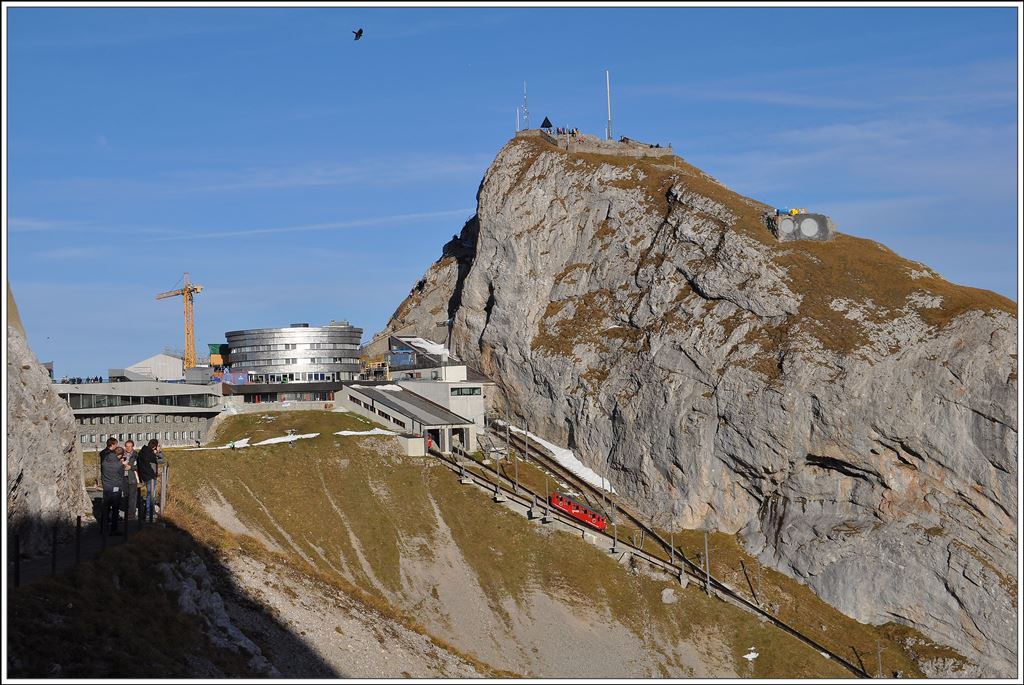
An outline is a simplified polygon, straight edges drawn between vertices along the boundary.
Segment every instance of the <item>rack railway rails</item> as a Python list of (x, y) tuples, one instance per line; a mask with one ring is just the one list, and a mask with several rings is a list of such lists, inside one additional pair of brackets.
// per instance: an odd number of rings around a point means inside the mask
[[(716, 596), (764, 619), (842, 666), (858, 677), (871, 678), (865, 670), (787, 623), (743, 596), (688, 559), (676, 548), (681, 564), (665, 560), (603, 531), (599, 531), (551, 507), (546, 507), (545, 516), (555, 515), (563, 524), (582, 532), (612, 541), (612, 550), (619, 546), (626, 548), (634, 556), (639, 557), (651, 565), (679, 577), (685, 574), (710, 591), (714, 590)], [(548, 503), (544, 496), (534, 492), (528, 487), (516, 482), (496, 468), (474, 461), (474, 465), (496, 478), (494, 482), (472, 473), (456, 460), (433, 450), (430, 453), (464, 478), (468, 478), (487, 490), (500, 491), (505, 498), (514, 500), (532, 512), (538, 500)], [(597, 489), (576, 476), (540, 449), (540, 445), (529, 444), (521, 434), (512, 433), (508, 438), (518, 450), (583, 492), (595, 495)], [(612, 494), (607, 492), (604, 496), (609, 506), (607, 513), (618, 512), (657, 542), (666, 551), (671, 550), (671, 545)], [(457, 449), (457, 454), (470, 460), (469, 454)], [(506, 439), (496, 431), (492, 424), (491, 429), (498, 438)], [(516, 490), (526, 493), (526, 498)]]

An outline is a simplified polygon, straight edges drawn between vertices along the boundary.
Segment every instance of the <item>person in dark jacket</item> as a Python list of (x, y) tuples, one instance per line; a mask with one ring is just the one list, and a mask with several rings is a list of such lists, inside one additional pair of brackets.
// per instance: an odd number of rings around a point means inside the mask
[(136, 519), (138, 505), (140, 480), (138, 476), (137, 462), (138, 453), (134, 450), (134, 440), (127, 440), (124, 444), (125, 475), (123, 489), (122, 502), (125, 513), (125, 521)]
[(139, 479), (146, 485), (145, 516), (152, 516), (155, 498), (158, 457), (156, 451), (159, 447), (159, 440), (151, 439), (147, 445), (143, 447), (138, 456), (137, 465)]
[[(110, 535), (118, 535), (118, 525), (124, 480), (123, 448), (117, 446), (117, 439), (112, 437), (107, 440), (105, 449), (100, 452), (100, 460), (101, 480), (103, 491), (103, 505), (101, 509), (101, 527), (106, 527)], [(121, 451), (121, 456), (116, 452)]]

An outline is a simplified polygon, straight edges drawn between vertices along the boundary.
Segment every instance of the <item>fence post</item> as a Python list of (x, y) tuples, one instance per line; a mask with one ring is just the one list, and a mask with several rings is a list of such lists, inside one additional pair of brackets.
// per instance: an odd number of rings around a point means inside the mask
[(51, 575), (55, 575), (57, 566), (57, 549), (58, 525), (54, 523), (51, 533)]
[(81, 559), (81, 524), (82, 520), (80, 514), (76, 518), (75, 548), (75, 561), (76, 565), (80, 563)]
[(14, 585), (16, 588), (20, 586), (20, 536), (16, 533), (14, 536)]
[(707, 531), (704, 531), (704, 561), (706, 576), (706, 592), (709, 597), (710, 595), (710, 563), (708, 551), (708, 542)]
[(163, 518), (165, 514), (165, 508), (167, 492), (169, 465), (165, 463), (162, 465), (161, 474), (160, 503), (160, 508), (161, 518)]

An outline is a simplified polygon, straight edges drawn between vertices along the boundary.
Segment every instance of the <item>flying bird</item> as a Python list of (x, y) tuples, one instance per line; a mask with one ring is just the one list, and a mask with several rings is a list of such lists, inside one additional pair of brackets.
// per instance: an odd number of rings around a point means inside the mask
[(355, 36), (354, 40), (358, 41), (359, 40), (360, 40), (363, 34), (363, 30), (364, 29), (360, 28), (356, 31), (352, 31), (352, 32)]

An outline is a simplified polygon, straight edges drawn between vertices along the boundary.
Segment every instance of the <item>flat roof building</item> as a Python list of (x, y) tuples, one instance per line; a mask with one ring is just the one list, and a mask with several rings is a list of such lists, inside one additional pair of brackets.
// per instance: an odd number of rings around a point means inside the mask
[(184, 380), (184, 365), (183, 358), (165, 353), (159, 353), (129, 366), (124, 369), (142, 376), (161, 381), (179, 381)]
[(473, 420), (459, 415), (425, 397), (393, 383), (356, 382), (347, 384), (337, 392), (335, 405), (372, 419), (397, 432), (429, 438), (432, 447), (444, 453), (451, 453), (453, 440), (464, 450), (471, 452), (476, 450), (476, 428)]
[(75, 417), (78, 438), (83, 450), (101, 450), (107, 438), (112, 436), (123, 442), (131, 438), (138, 448), (153, 438), (168, 446), (193, 444), (204, 440), (211, 421), (224, 409), (220, 385), (195, 385), (147, 380), (119, 381), (83, 384), (60, 383), (54, 384), (58, 394), (69, 403)]

